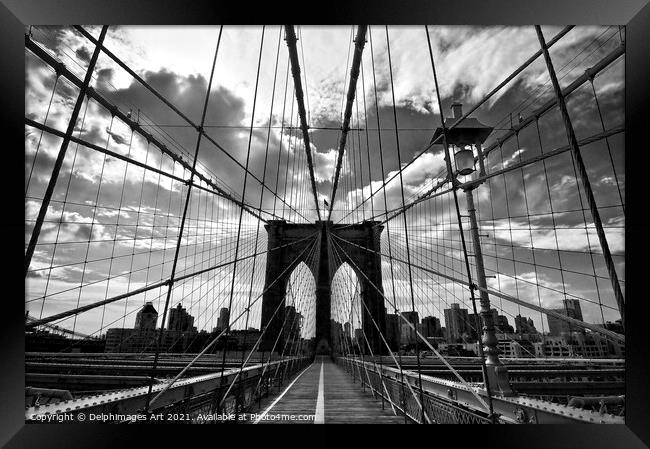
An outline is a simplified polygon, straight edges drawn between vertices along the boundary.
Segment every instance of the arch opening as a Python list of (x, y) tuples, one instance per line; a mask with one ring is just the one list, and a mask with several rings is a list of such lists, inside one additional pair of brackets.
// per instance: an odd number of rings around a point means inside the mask
[(358, 354), (367, 347), (367, 340), (363, 330), (363, 318), (365, 310), (364, 304), (361, 300), (362, 285), (356, 272), (347, 262), (343, 262), (336, 271), (332, 279), (331, 288), (330, 331), (332, 351), (338, 354)]
[(304, 354), (310, 351), (311, 345), (315, 336), (316, 310), (316, 282), (312, 272), (305, 262), (300, 262), (287, 278), (284, 297), (284, 306), (280, 316), (283, 323), (281, 329), (282, 335), (281, 339), (283, 346), (276, 349), (279, 353), (288, 354)]

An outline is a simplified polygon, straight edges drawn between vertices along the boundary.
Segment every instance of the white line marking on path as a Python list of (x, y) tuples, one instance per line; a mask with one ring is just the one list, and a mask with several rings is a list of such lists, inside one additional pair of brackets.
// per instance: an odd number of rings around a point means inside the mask
[(319, 386), (318, 395), (315, 414), (314, 424), (324, 424), (324, 369), (323, 360), (321, 357), (321, 365), (319, 381)]
[(269, 412), (283, 397), (290, 389), (295, 383), (313, 364), (309, 366), (302, 371), (287, 387), (273, 402), (254, 422), (253, 424), (258, 424), (260, 420), (262, 420)]

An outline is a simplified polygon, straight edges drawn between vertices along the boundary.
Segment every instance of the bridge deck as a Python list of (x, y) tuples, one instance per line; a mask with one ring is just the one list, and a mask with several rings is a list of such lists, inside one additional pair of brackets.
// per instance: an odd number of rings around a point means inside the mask
[[(259, 415), (266, 413), (265, 418), (260, 419), (258, 423), (302, 423), (310, 424), (317, 423), (338, 423), (361, 424), (365, 423), (380, 424), (397, 424), (404, 423), (404, 418), (393, 414), (390, 405), (386, 403), (383, 410), (380, 398), (375, 399), (369, 390), (363, 391), (359, 382), (353, 383), (352, 378), (339, 366), (332, 362), (329, 357), (317, 357), (313, 364), (304, 371), (284, 390), (270, 403), (260, 411)], [(288, 420), (289, 415), (310, 415), (308, 419), (302, 420)], [(278, 415), (285, 418), (278, 419)]]

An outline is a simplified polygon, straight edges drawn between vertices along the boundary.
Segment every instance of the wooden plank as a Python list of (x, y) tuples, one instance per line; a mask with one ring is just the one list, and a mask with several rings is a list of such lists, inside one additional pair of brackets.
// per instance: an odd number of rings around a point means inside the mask
[[(322, 393), (324, 401), (324, 423), (366, 424), (400, 424), (405, 422), (403, 416), (395, 416), (387, 402), (383, 410), (380, 397), (374, 398), (368, 388), (364, 391), (359, 381), (353, 382), (352, 378), (341, 366), (337, 365), (328, 357), (319, 357), (313, 363), (277, 403), (271, 407), (267, 414), (268, 418), (258, 423), (314, 423), (314, 419), (319, 391), (319, 384), (321, 365), (323, 369), (323, 389)], [(286, 419), (290, 415), (311, 415), (308, 420)], [(260, 414), (273, 402), (274, 398), (269, 398), (260, 409)], [(285, 417), (272, 419), (278, 416)]]

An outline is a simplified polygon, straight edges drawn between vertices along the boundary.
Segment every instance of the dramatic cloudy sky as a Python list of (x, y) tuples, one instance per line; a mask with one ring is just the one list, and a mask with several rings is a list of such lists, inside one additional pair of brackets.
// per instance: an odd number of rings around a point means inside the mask
[[(388, 42), (385, 27), (373, 26), (365, 46), (352, 123), (348, 146), (336, 199), (330, 198), (353, 45), (353, 26), (298, 27), (298, 48), (306, 100), (319, 202), (334, 202), (333, 221), (356, 221), (384, 211), (384, 190), (350, 216), (348, 212), (398, 172), (398, 163), (393, 106), (394, 93), (402, 164), (409, 162), (426, 148), (440, 120), (424, 27), (390, 27)], [(159, 281), (169, 274), (186, 189), (182, 184), (80, 147), (68, 153), (33, 261), (27, 289), (27, 308), (32, 316), (46, 316)], [(221, 36), (205, 122), (206, 132), (221, 148), (203, 138), (199, 153), (198, 170), (240, 199), (244, 189), (243, 164), (270, 188), (263, 193), (259, 182), (247, 177), (245, 203), (293, 221), (316, 220), (300, 134), (281, 127), (296, 126), (297, 118), (287, 47), (280, 27), (225, 27)], [(588, 211), (585, 226), (570, 156), (566, 153), (484, 184), (476, 191), (488, 269), (502, 273), (489, 280), (491, 286), (546, 307), (558, 307), (564, 291), (586, 300), (582, 307), (587, 321), (602, 322), (600, 302), (606, 321), (619, 318), (602, 258), (585, 251), (601, 251)], [(112, 27), (104, 45), (196, 124), (200, 120), (220, 27)], [(445, 117), (455, 100), (471, 108), (540, 47), (533, 27), (433, 27), (429, 28)], [(91, 85), (123, 112), (130, 112), (146, 129), (187, 161), (197, 145), (196, 131), (105, 54), (100, 54)], [(188, 235), (184, 237), (179, 272), (187, 273), (232, 259), (239, 215), (231, 202), (193, 193)], [(624, 135), (620, 133), (582, 149), (620, 278), (624, 280), (624, 217), (619, 194), (624, 195)], [(459, 276), (461, 260), (457, 239), (448, 226), (456, 220), (448, 195), (421, 205), (407, 216), (414, 255), (427, 267)], [(484, 145), (488, 146), (520, 116), (524, 118), (554, 96), (542, 57), (538, 59), (473, 114), (496, 129)], [(187, 179), (188, 174), (135, 133), (94, 101), (84, 103), (75, 131), (82, 139)], [(65, 132), (79, 90), (26, 50), (26, 117)], [(618, 27), (576, 27), (552, 47), (551, 55), (563, 88), (616, 48), (622, 36)], [(62, 140), (26, 126), (26, 237), (27, 241)], [(197, 319), (198, 328), (212, 329), (219, 309), (229, 302), (232, 265), (214, 274), (175, 286), (172, 307), (181, 301)], [(94, 46), (73, 28), (32, 28), (33, 38), (83, 80)], [(623, 126), (623, 58), (593, 80), (606, 130)], [(117, 303), (60, 323), (90, 334), (128, 314), (124, 324), (131, 327), (135, 313), (145, 300), (154, 300), (162, 316), (161, 290), (134, 297), (130, 304)], [(406, 200), (426, 190), (445, 173), (441, 146), (432, 146), (402, 173)], [(450, 303), (469, 300), (458, 284), (443, 285), (416, 270), (419, 314), (441, 316)], [(579, 140), (603, 132), (590, 82), (570, 96), (569, 108)], [(488, 172), (541, 153), (534, 125), (488, 156)], [(234, 305), (255, 299), (262, 289), (265, 258), (240, 263), (235, 281)], [(566, 135), (559, 114), (554, 110), (539, 120), (543, 152), (567, 145)], [(266, 250), (265, 231), (254, 217), (244, 214), (240, 255)], [(406, 269), (399, 266), (394, 270), (397, 303), (401, 310), (411, 309)], [(393, 252), (406, 258), (402, 220), (391, 220)], [(384, 189), (388, 210), (401, 206), (399, 177)], [(295, 289), (311, 290), (310, 283), (294, 273)], [(542, 27), (547, 41), (562, 30), (558, 27)], [(497, 302), (511, 320), (519, 308)], [(259, 302), (248, 325), (259, 327)], [(454, 262), (445, 268), (432, 260), (438, 255)], [(308, 317), (311, 298), (296, 306)], [(523, 309), (521, 314), (532, 317), (541, 330), (542, 319)], [(393, 87), (390, 81), (387, 43), (392, 61)], [(532, 264), (531, 238), (535, 249), (537, 271)], [(383, 231), (382, 251), (387, 252), (387, 231)], [(392, 272), (384, 260), (384, 278)], [(99, 27), (86, 27), (97, 38)], [(380, 142), (384, 167), (381, 171)]]

